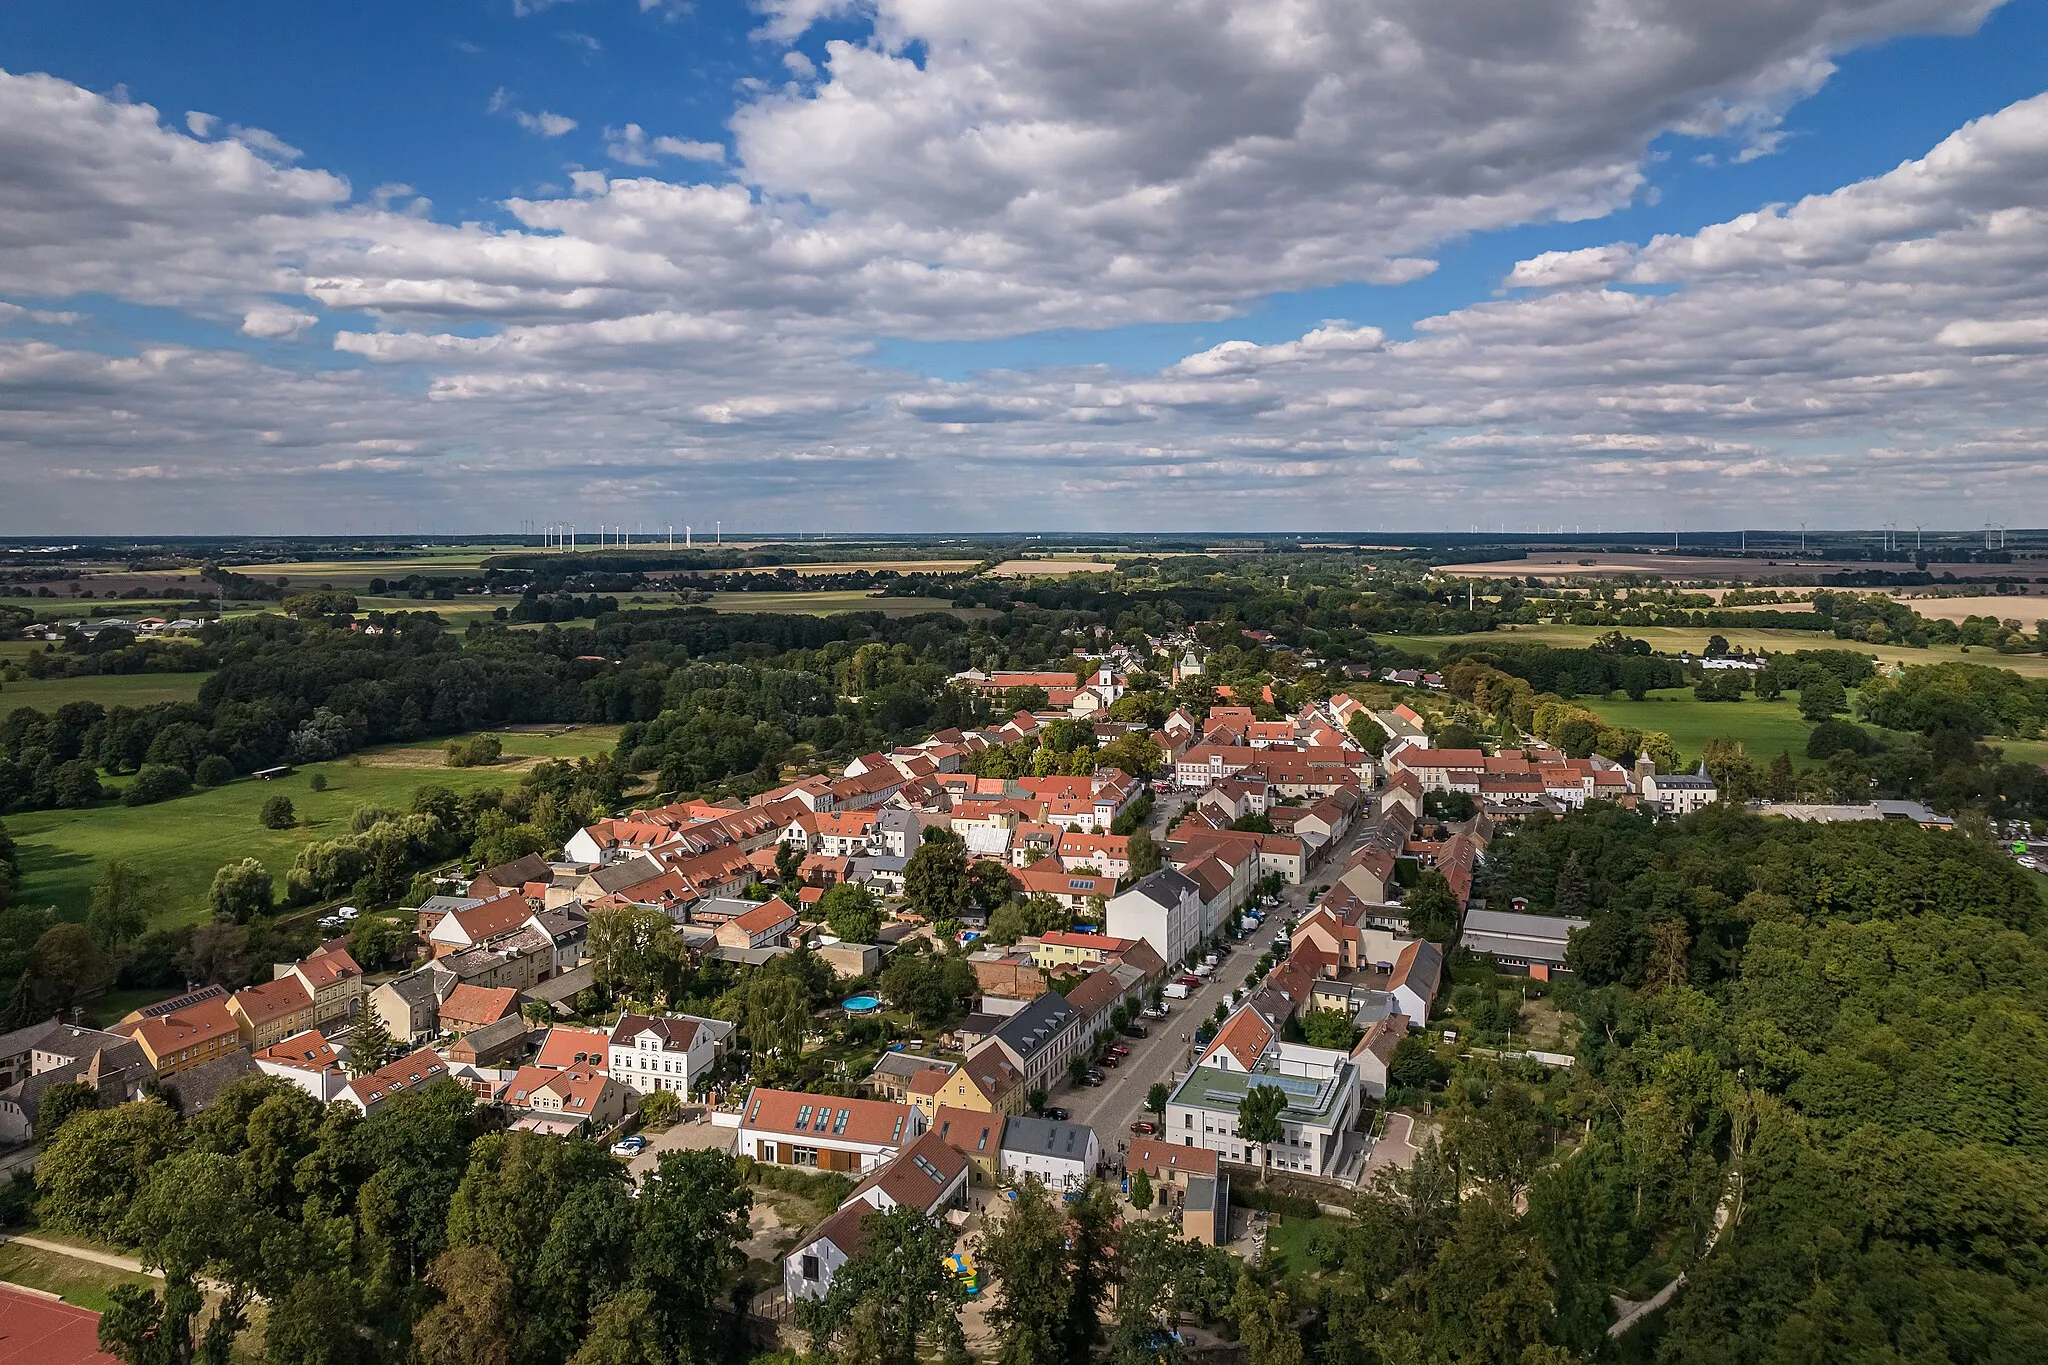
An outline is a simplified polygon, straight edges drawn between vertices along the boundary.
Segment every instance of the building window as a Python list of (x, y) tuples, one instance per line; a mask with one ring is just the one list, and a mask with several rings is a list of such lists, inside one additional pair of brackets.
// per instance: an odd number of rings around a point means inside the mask
[(792, 1165), (816, 1167), (818, 1163), (818, 1148), (798, 1146), (792, 1149), (791, 1158)]
[(820, 1267), (819, 1258), (815, 1255), (806, 1254), (802, 1258), (801, 1265), (803, 1279), (810, 1281), (817, 1281), (820, 1276)]

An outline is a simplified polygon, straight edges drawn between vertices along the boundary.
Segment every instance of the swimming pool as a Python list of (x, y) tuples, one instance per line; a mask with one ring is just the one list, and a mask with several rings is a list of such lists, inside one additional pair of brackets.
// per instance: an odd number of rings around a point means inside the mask
[(882, 1002), (876, 997), (869, 995), (859, 995), (842, 1001), (842, 1007), (850, 1013), (861, 1014), (876, 1012), (880, 1009)]

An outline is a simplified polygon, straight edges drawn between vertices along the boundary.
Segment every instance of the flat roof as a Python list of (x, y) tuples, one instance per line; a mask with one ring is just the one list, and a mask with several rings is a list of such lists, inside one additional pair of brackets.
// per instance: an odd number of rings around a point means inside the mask
[(1257, 1085), (1279, 1088), (1288, 1099), (1283, 1118), (1299, 1122), (1319, 1123), (1328, 1119), (1355, 1065), (1347, 1059), (1339, 1063), (1333, 1075), (1321, 1080), (1277, 1073), (1262, 1068), (1249, 1072), (1200, 1065), (1189, 1072), (1176, 1090), (1169, 1103), (1234, 1114), (1248, 1091)]

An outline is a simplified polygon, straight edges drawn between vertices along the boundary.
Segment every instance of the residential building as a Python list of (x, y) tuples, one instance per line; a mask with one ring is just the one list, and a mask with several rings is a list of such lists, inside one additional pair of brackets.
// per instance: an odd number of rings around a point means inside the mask
[(62, 1025), (34, 1042), (33, 1072), (0, 1093), (0, 1141), (23, 1142), (34, 1139), (41, 1100), (51, 1086), (72, 1082), (94, 1087), (104, 1108), (139, 1098), (145, 1085), (156, 1082), (157, 1072), (138, 1043), (122, 1036), (93, 1029)]
[(1001, 1169), (1001, 1139), (1008, 1115), (958, 1109), (940, 1105), (933, 1116), (931, 1130), (964, 1156), (984, 1178), (993, 1179)]
[(343, 1054), (317, 1030), (311, 1030), (279, 1041), (254, 1054), (254, 1062), (261, 1073), (279, 1078), (303, 1090), (322, 1104), (335, 1100), (348, 1083)]
[(477, 900), (487, 900), (510, 893), (526, 894), (526, 888), (533, 888), (531, 893), (537, 900), (553, 882), (552, 868), (539, 854), (529, 854), (511, 862), (484, 869), (469, 885), (466, 895)]
[(1062, 997), (1049, 991), (1000, 1023), (990, 1035), (1024, 1076), (1023, 1090), (1050, 1090), (1078, 1053), (1080, 1015)]
[(755, 1087), (743, 1103), (734, 1152), (765, 1163), (864, 1174), (879, 1166), (927, 1128), (927, 1120), (912, 1107), (878, 1101), (825, 1096)]
[(1220, 1246), (1229, 1244), (1229, 1180), (1227, 1174), (1212, 1176), (1195, 1176), (1188, 1181), (1181, 1209), (1181, 1233), (1187, 1240), (1209, 1246)]
[(477, 904), (443, 914), (428, 932), (427, 940), (432, 956), (439, 958), (470, 948), (481, 946), (512, 933), (529, 923), (536, 913), (533, 905), (519, 891), (506, 891)]
[(605, 1030), (558, 1026), (549, 1030), (542, 1039), (534, 1064), (555, 1069), (567, 1069), (586, 1066), (601, 1070), (609, 1070), (610, 1033)]
[(1426, 1025), (1440, 984), (1443, 962), (1442, 949), (1424, 940), (1407, 943), (1394, 965), (1387, 988), (1394, 998), (1398, 1010), (1418, 1028)]
[(928, 1134), (907, 1145), (901, 1153), (868, 1176), (837, 1211), (804, 1236), (785, 1258), (783, 1280), (787, 1300), (818, 1299), (828, 1293), (838, 1269), (867, 1246), (870, 1217), (903, 1205), (934, 1215), (965, 1206), (970, 1170), (967, 1160), (947, 1143)]
[(460, 983), (455, 985), (441, 1001), (437, 1013), (438, 1026), (443, 1033), (466, 1034), (519, 1013), (518, 992), (506, 987), (487, 988)]
[(1104, 934), (1055, 930), (1042, 935), (1032, 951), (1033, 962), (1039, 968), (1049, 971), (1058, 971), (1065, 968), (1098, 964), (1124, 953), (1135, 940)]
[(265, 1048), (282, 1039), (313, 1028), (316, 1016), (316, 999), (297, 975), (289, 975), (237, 991), (227, 1002), (227, 1009), (233, 1017), (242, 1046), (253, 1051)]
[(1021, 1116), (1008, 1119), (1001, 1140), (1001, 1169), (1005, 1176), (1014, 1180), (1034, 1175), (1050, 1188), (1060, 1190), (1079, 1189), (1096, 1172), (1103, 1156), (1095, 1131), (1086, 1125)]
[(930, 1106), (918, 1105), (932, 1118), (940, 1105), (962, 1110), (1008, 1115), (1021, 1112), (1025, 1106), (1026, 1090), (1024, 1073), (996, 1041), (986, 1043), (946, 1074), (940, 1087), (933, 1093)]
[(505, 1088), (503, 1103), (510, 1108), (577, 1126), (587, 1122), (594, 1133), (602, 1133), (617, 1124), (624, 1116), (628, 1100), (627, 1090), (603, 1070), (589, 1066), (559, 1069), (531, 1065), (520, 1068)]
[(482, 1026), (469, 1030), (441, 1049), (442, 1056), (453, 1066), (473, 1068), (492, 1068), (519, 1061), (526, 1051), (531, 1035), (526, 1019), (515, 1012)]
[(367, 1116), (396, 1095), (413, 1092), (449, 1076), (448, 1065), (432, 1049), (419, 1049), (388, 1064), (384, 1067), (351, 1080), (343, 1089), (337, 1100), (354, 1106)]
[(1703, 766), (1699, 772), (1691, 774), (1648, 774), (1641, 780), (1641, 794), (1644, 801), (1654, 806), (1662, 813), (1674, 816), (1688, 815), (1718, 800), (1718, 789), (1712, 779), (1706, 775)]
[(1183, 1187), (1193, 1178), (1213, 1178), (1217, 1172), (1218, 1153), (1211, 1148), (1193, 1147), (1160, 1139), (1134, 1138), (1130, 1143), (1122, 1163), (1126, 1172), (1132, 1175), (1142, 1170), (1155, 1185)]
[(314, 1002), (312, 1027), (320, 1028), (353, 1021), (367, 997), (366, 975), (338, 939), (325, 944), (299, 962), (273, 965), (273, 978), (295, 977), (312, 995)]
[(1220, 1055), (1214, 1048), (1181, 1081), (1168, 1102), (1162, 1139), (1217, 1151), (1221, 1160), (1260, 1165), (1260, 1149), (1238, 1137), (1238, 1109), (1249, 1089), (1263, 1085), (1280, 1089), (1288, 1101), (1281, 1116), (1282, 1138), (1266, 1146), (1271, 1169), (1327, 1175), (1342, 1152), (1343, 1136), (1356, 1122), (1362, 1088), (1357, 1065), (1343, 1052), (1269, 1040), (1249, 1070), (1241, 1068), (1241, 1058), (1225, 1049)]
[(1184, 962), (1202, 941), (1202, 889), (1183, 872), (1170, 868), (1160, 868), (1108, 902), (1105, 929), (1111, 937), (1144, 939), (1170, 968)]
[(796, 910), (778, 896), (751, 908), (719, 925), (716, 931), (716, 939), (721, 946), (745, 949), (788, 946), (791, 933), (796, 929), (799, 920)]
[(1352, 1051), (1353, 1060), (1358, 1064), (1362, 1084), (1368, 1096), (1375, 1099), (1384, 1098), (1391, 1082), (1390, 1069), (1398, 1043), (1410, 1033), (1410, 1021), (1406, 1016), (1396, 1013), (1387, 1015), (1369, 1025)]
[(228, 1006), (228, 999), (220, 987), (215, 987), (138, 1011), (111, 1030), (138, 1043), (158, 1076), (167, 1076), (208, 1062), (243, 1047), (238, 1022)]
[(667, 1089), (689, 1097), (715, 1066), (735, 1028), (730, 1022), (684, 1015), (650, 1016), (624, 1013), (607, 1036), (610, 1073), (636, 1096)]

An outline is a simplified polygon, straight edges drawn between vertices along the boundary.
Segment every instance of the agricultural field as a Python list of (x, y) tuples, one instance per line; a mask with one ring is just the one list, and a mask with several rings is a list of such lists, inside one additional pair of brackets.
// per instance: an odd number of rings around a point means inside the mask
[(2017, 619), (2030, 630), (2038, 620), (2048, 619), (2048, 596), (1983, 595), (1965, 596), (1915, 596), (1892, 594), (1893, 599), (1911, 608), (1923, 617), (1960, 623), (1969, 616), (1987, 616), (2000, 620)]
[(894, 571), (900, 573), (963, 573), (975, 568), (982, 561), (969, 559), (878, 559), (874, 560), (808, 563), (745, 568), (701, 570), (707, 577), (743, 573), (778, 572), (785, 567), (800, 577), (857, 572), (863, 570), (873, 572)]
[(1767, 703), (1748, 696), (1738, 702), (1701, 702), (1687, 689), (1655, 689), (1641, 702), (1626, 700), (1586, 700), (1582, 702), (1607, 722), (1617, 726), (1669, 733), (1688, 763), (1696, 760), (1709, 740), (1727, 737), (1741, 741), (1748, 753), (1763, 763), (1783, 752), (1789, 753), (1796, 768), (1811, 765), (1804, 752), (1812, 726), (1800, 717), (1794, 696)]
[[(1053, 556), (1044, 558), (1027, 558), (1006, 560), (994, 566), (989, 572), (991, 576), (1006, 577), (1060, 576), (1084, 573), (1104, 573), (1113, 571), (1115, 566), (1112, 557)], [(1124, 559), (1137, 557), (1133, 555), (1123, 555)]]
[(105, 674), (67, 678), (25, 679), (0, 683), (0, 715), (21, 706), (52, 713), (67, 702), (92, 701), (107, 707), (147, 705), (194, 700), (210, 672)]
[[(1867, 562), (1796, 558), (1741, 558), (1658, 553), (1608, 553), (1597, 551), (1562, 550), (1531, 553), (1524, 558), (1443, 566), (1435, 572), (1460, 577), (1518, 577), (1531, 574), (1545, 578), (1617, 578), (1630, 575), (1649, 581), (1697, 581), (1739, 582), (1783, 578), (1811, 581), (1821, 574), (1862, 572), (1875, 567)], [(1930, 563), (1927, 570), (1937, 576), (1947, 571), (1966, 575), (1984, 572), (1984, 566), (1961, 563)]]
[[(1965, 661), (2013, 671), (2029, 677), (2048, 677), (2048, 654), (2001, 654), (1990, 650), (1957, 646), (1912, 647), (1837, 640), (1831, 634), (1798, 630), (1690, 627), (1627, 627), (1624, 634), (1647, 641), (1655, 651), (1667, 653), (1703, 650), (1710, 636), (1720, 634), (1737, 650), (1789, 652), (1801, 649), (1856, 649), (1891, 664), (1922, 665), (1953, 661)], [(1450, 643), (1473, 644), (1521, 642), (1547, 644), (1563, 648), (1583, 647), (1608, 631), (1605, 627), (1542, 624), (1506, 627), (1499, 631), (1455, 636), (1383, 635), (1380, 642), (1431, 656)]]
[[(302, 845), (346, 834), (351, 813), (364, 803), (403, 809), (421, 785), (441, 785), (459, 792), (512, 785), (538, 759), (610, 750), (618, 735), (614, 727), (586, 727), (551, 735), (504, 733), (505, 761), (487, 768), (446, 768), (439, 744), (369, 750), (344, 760), (306, 765), (288, 777), (266, 783), (248, 779), (141, 808), (108, 803), (88, 809), (26, 812), (9, 816), (4, 823), (17, 844), (23, 877), (17, 900), (26, 905), (53, 905), (65, 916), (83, 915), (100, 860), (121, 857), (160, 880), (161, 897), (151, 926), (199, 923), (208, 917), (206, 898), (215, 872), (225, 863), (254, 855), (281, 881)], [(301, 823), (291, 830), (264, 829), (258, 815), (266, 799), (281, 794), (291, 797)], [(327, 790), (313, 792), (310, 779), (317, 773), (326, 777)]]
[(709, 604), (714, 611), (726, 613), (769, 613), (826, 615), (849, 612), (878, 612), (891, 617), (933, 612), (956, 614), (994, 614), (982, 609), (955, 609), (949, 600), (918, 597), (887, 597), (850, 590), (841, 591), (777, 593), (765, 592), (714, 593)]

